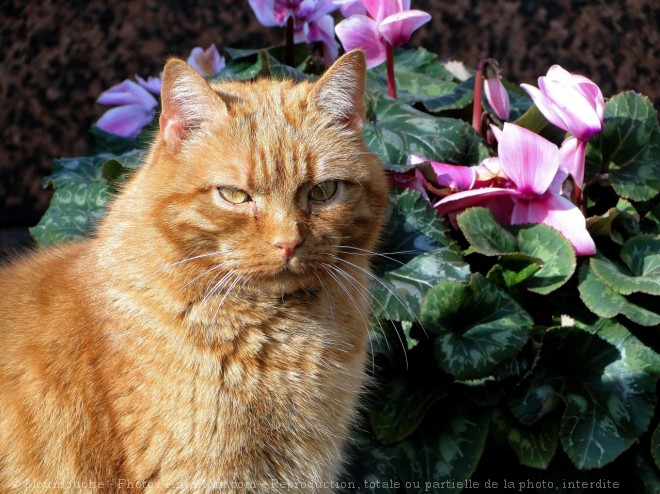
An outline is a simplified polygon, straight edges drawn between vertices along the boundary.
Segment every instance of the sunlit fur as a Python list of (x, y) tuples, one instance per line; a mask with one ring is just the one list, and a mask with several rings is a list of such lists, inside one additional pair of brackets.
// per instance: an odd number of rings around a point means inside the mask
[[(0, 271), (0, 492), (93, 492), (80, 486), (98, 486), (97, 492), (325, 492), (339, 473), (364, 374), (369, 309), (369, 253), (375, 249), (387, 199), (386, 183), (379, 161), (364, 147), (362, 134), (365, 63), (360, 51), (345, 55), (317, 83), (263, 81), (208, 84), (181, 60), (171, 60), (164, 70), (161, 129), (144, 165), (121, 190), (93, 239), (35, 253)], [(324, 180), (340, 180), (338, 191), (327, 203), (308, 201), (308, 190)], [(252, 201), (232, 205), (217, 193), (222, 186), (246, 191)], [(290, 260), (277, 244), (296, 246)], [(59, 482), (61, 489), (37, 482)]]

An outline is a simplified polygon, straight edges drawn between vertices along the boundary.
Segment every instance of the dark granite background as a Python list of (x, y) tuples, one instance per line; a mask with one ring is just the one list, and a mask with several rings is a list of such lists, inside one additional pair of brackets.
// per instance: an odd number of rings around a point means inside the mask
[[(99, 1), (63, 0), (17, 1), (0, 1), (0, 227), (23, 227), (35, 224), (47, 206), (50, 194), (42, 189), (41, 178), (48, 174), (53, 157), (81, 155), (86, 147), (87, 129), (106, 109), (94, 101), (107, 88), (137, 74), (144, 77), (158, 74), (168, 55), (187, 57), (195, 46), (256, 48), (282, 42), (283, 31), (259, 26), (246, 0), (169, 0)], [(414, 0), (413, 7), (429, 11), (434, 18), (414, 35), (413, 42), (437, 53), (442, 58), (454, 56), (473, 66), (485, 56), (497, 58), (510, 81), (534, 83), (555, 62), (569, 70), (585, 74), (599, 84), (606, 97), (624, 89), (634, 89), (649, 96), (659, 105), (660, 3), (656, 0), (582, 1), (578, 0), (496, 1), (461, 0), (455, 1)]]

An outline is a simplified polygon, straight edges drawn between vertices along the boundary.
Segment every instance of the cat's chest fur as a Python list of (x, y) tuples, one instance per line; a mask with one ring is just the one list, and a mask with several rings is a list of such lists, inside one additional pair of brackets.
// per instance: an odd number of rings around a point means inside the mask
[[(119, 375), (122, 383), (111, 400), (114, 404), (119, 435), (129, 437), (125, 460), (132, 468), (131, 476), (138, 481), (150, 480), (149, 491), (171, 491), (172, 486), (217, 485), (224, 482), (250, 484), (267, 492), (271, 484), (332, 481), (322, 473), (336, 471), (340, 448), (350, 425), (357, 395), (362, 385), (365, 333), (360, 319), (349, 310), (339, 315), (324, 292), (296, 294), (285, 299), (241, 300), (241, 294), (224, 301), (219, 309), (187, 307), (180, 321), (160, 333), (149, 327), (135, 339), (129, 332), (114, 340), (116, 356), (123, 355), (126, 345), (133, 349), (134, 360), (123, 362), (121, 357), (109, 372)], [(217, 310), (216, 322), (210, 328), (205, 316), (210, 309)], [(207, 334), (193, 336), (194, 331)]]

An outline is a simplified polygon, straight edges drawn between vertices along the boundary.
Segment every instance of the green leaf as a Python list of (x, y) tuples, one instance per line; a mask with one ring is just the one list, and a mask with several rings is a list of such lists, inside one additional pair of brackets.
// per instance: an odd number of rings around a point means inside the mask
[(102, 166), (102, 175), (105, 179), (116, 182), (120, 181), (129, 173), (137, 169), (143, 164), (148, 152), (145, 150), (139, 149), (135, 149), (128, 152), (108, 159)]
[[(507, 81), (503, 81), (509, 97), (510, 105), (510, 110), (509, 121), (530, 129), (539, 134), (547, 124), (547, 121), (543, 122), (531, 122), (537, 119), (539, 115), (544, 119), (538, 110), (534, 111), (534, 106), (531, 99), (527, 93), (522, 90), (519, 86)], [(535, 128), (526, 127), (526, 125), (530, 125)]]
[(440, 334), (451, 332), (454, 326), (455, 319), (459, 317), (459, 314), (464, 301), (468, 295), (468, 289), (466, 284), (454, 281), (447, 281), (439, 284), (432, 289), (428, 294), (424, 302), (421, 315), (425, 325), (429, 330)]
[(364, 125), (365, 144), (386, 164), (405, 164), (409, 155), (414, 154), (436, 161), (448, 163), (474, 164), (473, 160), (486, 153), (479, 150), (473, 129), (465, 122), (451, 118), (433, 117), (401, 102), (390, 98), (380, 93), (370, 93), (366, 100), (368, 121)]
[(534, 293), (547, 294), (562, 286), (569, 280), (576, 268), (576, 258), (575, 253), (569, 242), (557, 231), (546, 225), (539, 224), (518, 227), (517, 241), (520, 252), (534, 258), (541, 260), (542, 266), (535, 274), (524, 282), (523, 286)]
[(106, 182), (99, 182), (87, 184), (74, 182), (61, 186), (55, 191), (48, 209), (36, 226), (30, 229), (31, 234), (40, 246), (53, 245), (80, 239), (90, 235), (98, 223), (105, 216), (105, 206), (112, 196), (110, 185)]
[(406, 493), (427, 493), (432, 492), (459, 493), (465, 485), (459, 487), (458, 482), (463, 482), (471, 477), (475, 470), (483, 453), (489, 429), (489, 417), (477, 408), (465, 408), (458, 404), (448, 404), (436, 413), (430, 414), (425, 422), (416, 434), (398, 445), (398, 470), (402, 481), (410, 483)]
[(404, 439), (414, 432), (422, 421), (429, 408), (442, 396), (440, 388), (431, 384), (430, 381), (415, 379), (406, 372), (400, 372), (394, 379), (388, 380), (387, 384), (375, 395), (369, 410), (369, 414), (372, 430), (379, 441), (384, 444), (390, 444)]
[(525, 113), (512, 123), (528, 129), (536, 133), (540, 133), (549, 123), (540, 111), (536, 105), (532, 104)]
[(517, 242), (515, 236), (498, 223), (490, 210), (482, 207), (472, 207), (459, 214), (457, 218), (458, 224), (465, 237), (471, 245), (475, 252), (489, 256), (496, 256), (508, 253), (515, 253), (517, 250)]
[(261, 65), (259, 75), (265, 77), (271, 77), (277, 79), (282, 79), (292, 80), (296, 82), (307, 81), (315, 79), (315, 77), (304, 73), (291, 66), (281, 63), (266, 51), (263, 50), (259, 52), (258, 61)]
[(660, 468), (660, 423), (656, 427), (651, 440), (651, 453), (657, 467)]
[(560, 427), (560, 440), (565, 452), (579, 469), (600, 468), (611, 462), (632, 445), (647, 429), (652, 419), (656, 403), (655, 386), (660, 374), (660, 356), (637, 340), (626, 328), (615, 322), (601, 320), (592, 326), (555, 328), (546, 333), (541, 350), (541, 357), (531, 378), (514, 390), (510, 404), (514, 415), (524, 423), (533, 423), (556, 405), (558, 396), (566, 404)]
[(441, 280), (465, 278), (469, 271), (460, 254), (451, 248), (438, 248), (417, 256), (403, 266), (383, 274), (381, 281), (376, 283), (374, 287), (374, 295), (378, 302), (373, 311), (377, 316), (399, 321), (416, 321), (426, 293)]
[(610, 181), (615, 191), (621, 196), (636, 201), (650, 200), (656, 196), (660, 190), (660, 130), (652, 134), (649, 144), (638, 155), (631, 158), (627, 161), (614, 162), (610, 163)]
[(652, 210), (647, 213), (644, 217), (642, 221), (642, 228), (644, 232), (649, 234), (660, 235), (660, 202), (654, 206)]
[(410, 350), (417, 346), (419, 342), (419, 340), (412, 336), (411, 332), (413, 327), (413, 323), (409, 321), (401, 321), (402, 332), (403, 332), (406, 344), (406, 350)]
[(579, 277), (580, 281), (578, 288), (581, 298), (587, 307), (593, 312), (600, 317), (607, 318), (612, 318), (620, 314), (622, 314), (632, 321), (644, 326), (654, 326), (660, 324), (660, 315), (630, 302), (622, 295), (615, 291), (596, 274), (593, 269), (593, 263), (596, 259), (592, 257), (590, 265), (585, 265), (581, 268)]
[(660, 130), (653, 105), (648, 98), (633, 92), (625, 92), (611, 98), (605, 105), (604, 130), (592, 139), (593, 144), (600, 150), (603, 164), (608, 165), (611, 184), (620, 196), (637, 201), (650, 200), (660, 191)]
[(80, 183), (85, 184), (103, 181), (102, 172), (102, 164), (111, 156), (106, 154), (91, 157), (69, 158), (63, 158), (54, 160), (51, 175), (44, 178), (44, 182), (45, 186), (51, 185), (56, 188), (73, 183)]
[[(449, 93), (453, 92), (457, 85), (453, 80), (453, 76), (438, 60), (436, 55), (422, 48), (411, 50), (396, 49), (394, 56), (395, 78), (397, 93), (397, 100), (407, 104), (411, 104)], [(367, 85), (371, 90), (376, 89), (382, 93), (387, 93), (387, 73), (386, 64), (382, 64), (371, 69), (367, 73)]]
[[(504, 263), (492, 273), (493, 279), (501, 276), (507, 286), (520, 282), (528, 290), (541, 294), (547, 294), (560, 287), (570, 279), (576, 267), (576, 257), (571, 245), (559, 232), (543, 224), (510, 227), (516, 234), (516, 236), (497, 222), (491, 210), (481, 207), (471, 207), (456, 217), (461, 230), (475, 252), (490, 256), (515, 254), (519, 257), (503, 257)], [(517, 270), (511, 265), (511, 261), (521, 261), (526, 258), (529, 264), (520, 266)], [(507, 279), (503, 278), (506, 273)]]
[(385, 494), (390, 493), (395, 494), (399, 491), (394, 484), (397, 477), (396, 463), (398, 459), (398, 452), (397, 448), (384, 446), (377, 444), (364, 434), (356, 433), (354, 439), (354, 450), (349, 451), (349, 457), (352, 461), (341, 480), (349, 486), (353, 483), (356, 487), (347, 489), (348, 493), (355, 491), (377, 494)]
[(487, 274), (487, 278), (494, 283), (507, 288), (511, 288), (522, 283), (530, 278), (542, 268), (542, 260), (523, 254), (509, 254), (507, 255), (502, 255), (500, 262), (493, 267)]
[(46, 185), (51, 184), (55, 189), (49, 208), (36, 226), (30, 229), (31, 234), (40, 245), (51, 245), (63, 242), (80, 239), (89, 235), (100, 220), (104, 216), (106, 204), (111, 197), (111, 186), (102, 176), (102, 164), (107, 158), (106, 154), (93, 157), (62, 159), (55, 160), (53, 166), (53, 174), (44, 180)]
[(642, 292), (654, 295), (660, 295), (660, 237), (648, 235), (639, 235), (630, 239), (624, 244), (620, 254), (623, 264), (612, 261), (603, 255), (599, 255), (591, 259), (591, 268), (598, 277), (613, 290), (624, 295), (629, 295), (635, 292)]
[(654, 465), (652, 460), (645, 454), (641, 451), (637, 450), (631, 457), (631, 471), (635, 472), (639, 479), (639, 486), (634, 489), (634, 492), (642, 494), (656, 494), (660, 493), (660, 473)]
[(444, 282), (433, 288), (427, 296), (422, 309), (421, 319), (425, 328), (438, 334), (434, 345), (436, 360), (440, 367), (460, 380), (476, 379), (488, 376), (499, 364), (515, 356), (526, 342), (533, 323), (531, 317), (511, 298), (479, 274), (474, 274), (471, 284), (464, 286), (455, 282)]
[[(449, 231), (434, 209), (431, 208), (429, 203), (424, 200), (419, 192), (408, 189), (403, 190), (392, 190), (390, 194), (390, 203), (393, 208), (390, 212), (390, 221), (385, 231), (393, 233), (393, 228), (399, 230), (395, 236), (404, 235), (408, 236), (416, 232), (426, 237), (427, 242), (417, 237), (414, 241), (414, 247), (420, 252), (426, 252), (440, 246), (454, 247), (458, 253), (460, 251), (449, 235)], [(400, 226), (391, 224), (395, 223)]]
[(446, 91), (439, 95), (428, 98), (422, 101), (422, 104), (427, 111), (431, 113), (437, 113), (450, 110), (459, 110), (468, 106), (473, 102), (474, 94), (474, 76), (456, 85), (452, 88), (446, 87)]
[(230, 60), (222, 71), (209, 79), (211, 81), (228, 81), (233, 80), (237, 81), (252, 80), (259, 76), (263, 69), (263, 59), (258, 57), (254, 60), (250, 59)]
[(469, 268), (463, 259), (459, 248), (449, 236), (446, 228), (435, 212), (424, 200), (419, 193), (411, 190), (393, 190), (390, 195), (389, 219), (386, 228), (388, 232), (387, 241), (382, 248), (386, 253), (378, 257), (375, 267), (375, 271), (380, 279), (373, 284), (373, 292), (375, 297), (374, 312), (376, 316), (393, 320), (414, 322), (418, 317), (424, 295), (442, 279), (465, 280), (469, 274)]
[(491, 417), (491, 430), (494, 435), (500, 438), (500, 442), (504, 442), (511, 448), (521, 464), (538, 469), (547, 469), (555, 455), (559, 442), (559, 424), (552, 420), (544, 420), (532, 425), (525, 426), (516, 421), (497, 407)]
[(587, 228), (590, 234), (594, 238), (600, 236), (609, 238), (620, 245), (624, 243), (624, 235), (628, 236), (628, 232), (637, 230), (636, 225), (639, 221), (639, 215), (631, 203), (624, 199), (620, 199), (615, 207), (610, 209), (601, 215), (587, 218)]

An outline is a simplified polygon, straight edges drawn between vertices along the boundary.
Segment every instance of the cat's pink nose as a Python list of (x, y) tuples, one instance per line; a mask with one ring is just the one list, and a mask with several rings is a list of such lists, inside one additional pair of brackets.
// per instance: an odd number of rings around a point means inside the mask
[(284, 261), (290, 260), (295, 254), (296, 249), (303, 243), (303, 239), (294, 239), (284, 240), (278, 241), (273, 244), (275, 248), (279, 250), (282, 257)]

